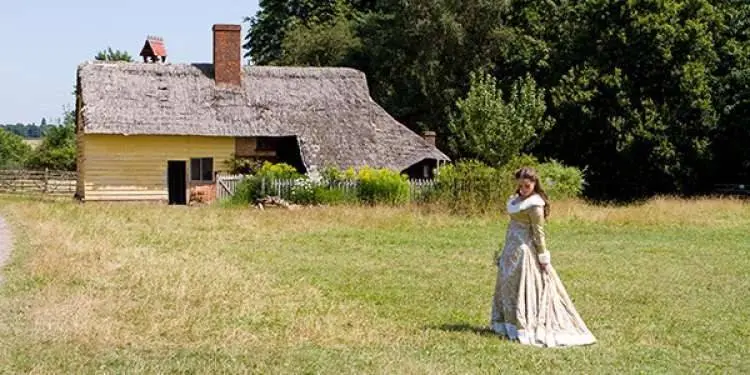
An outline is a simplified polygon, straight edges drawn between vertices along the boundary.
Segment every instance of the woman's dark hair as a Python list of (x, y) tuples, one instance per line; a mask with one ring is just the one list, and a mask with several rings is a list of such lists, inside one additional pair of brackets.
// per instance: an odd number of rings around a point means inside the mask
[[(523, 167), (515, 172), (515, 179), (527, 179), (533, 182), (535, 186), (534, 189), (534, 193), (538, 194), (545, 202), (544, 211), (544, 217), (547, 218), (550, 213), (550, 204), (548, 196), (544, 190), (541, 184), (536, 170), (530, 167)], [(520, 193), (519, 189), (515, 193)]]

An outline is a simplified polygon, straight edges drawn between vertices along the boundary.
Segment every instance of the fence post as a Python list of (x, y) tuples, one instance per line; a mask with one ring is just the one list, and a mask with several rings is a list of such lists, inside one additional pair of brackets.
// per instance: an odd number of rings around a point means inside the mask
[(261, 198), (262, 198), (266, 196), (265, 189), (265, 181), (266, 181), (265, 177), (262, 177), (261, 182)]
[(43, 193), (47, 193), (48, 192), (49, 178), (49, 169), (47, 168), (45, 168), (44, 175), (44, 182)]

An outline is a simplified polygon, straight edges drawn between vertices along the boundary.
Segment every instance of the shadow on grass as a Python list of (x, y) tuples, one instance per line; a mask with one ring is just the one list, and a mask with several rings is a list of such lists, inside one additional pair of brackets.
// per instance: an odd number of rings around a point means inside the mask
[(449, 332), (472, 333), (482, 336), (494, 337), (498, 337), (498, 335), (492, 331), (489, 327), (485, 326), (475, 326), (468, 324), (446, 324), (438, 326), (431, 326), (427, 328), (434, 329)]

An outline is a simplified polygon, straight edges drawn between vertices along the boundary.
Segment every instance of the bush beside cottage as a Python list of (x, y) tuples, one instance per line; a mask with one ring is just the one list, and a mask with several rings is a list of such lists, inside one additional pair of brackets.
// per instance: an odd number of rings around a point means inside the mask
[(368, 168), (340, 170), (336, 168), (325, 168), (315, 180), (298, 172), (291, 166), (283, 163), (277, 164), (266, 162), (252, 174), (244, 178), (229, 201), (233, 204), (251, 204), (264, 197), (278, 195), (294, 204), (307, 205), (361, 204), (372, 205), (402, 205), (410, 203), (438, 204), (456, 212), (482, 212), (502, 207), (515, 189), (515, 182), (512, 176), (514, 171), (522, 166), (532, 166), (539, 171), (544, 188), (552, 200), (574, 199), (580, 196), (585, 185), (584, 172), (577, 168), (564, 165), (554, 160), (541, 162), (532, 156), (523, 155), (502, 166), (494, 167), (472, 160), (462, 161), (441, 167), (433, 181), (411, 181), (404, 175), (392, 170)]

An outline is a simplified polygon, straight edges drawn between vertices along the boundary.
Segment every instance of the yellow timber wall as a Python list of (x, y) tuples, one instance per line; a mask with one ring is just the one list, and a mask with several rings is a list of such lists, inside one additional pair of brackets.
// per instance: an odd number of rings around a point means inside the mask
[(185, 160), (187, 165), (186, 175), (190, 178), (190, 158), (214, 157), (214, 172), (224, 170), (224, 161), (230, 158), (235, 151), (235, 142), (233, 137), (165, 136), (140, 135), (136, 136), (84, 134), (79, 144), (83, 146), (83, 152), (79, 155), (80, 177), (84, 190), (85, 201), (108, 200), (168, 200), (167, 171), (167, 161), (172, 160)]

